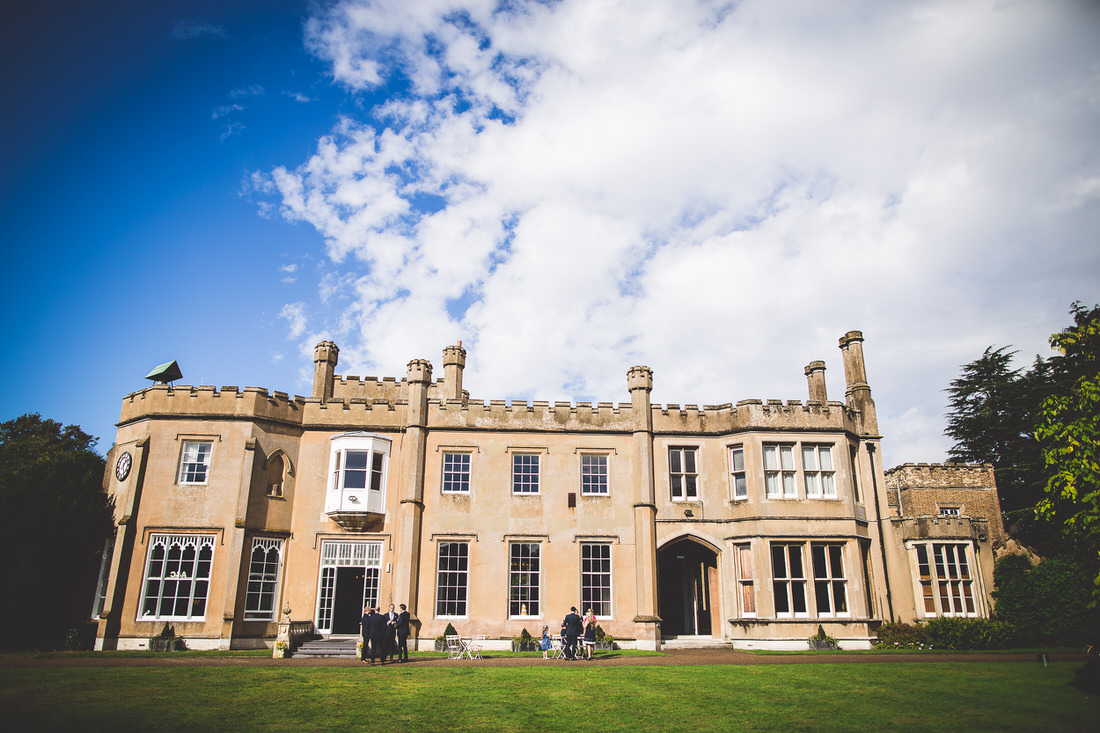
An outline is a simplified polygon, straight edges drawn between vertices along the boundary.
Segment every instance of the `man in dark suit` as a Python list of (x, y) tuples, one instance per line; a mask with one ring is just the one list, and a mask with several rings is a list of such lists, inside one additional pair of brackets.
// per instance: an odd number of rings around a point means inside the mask
[(375, 656), (378, 656), (381, 663), (385, 665), (385, 653), (383, 647), (384, 640), (386, 632), (386, 617), (382, 614), (378, 613), (372, 608), (369, 613), (365, 618), (367, 632), (369, 637), (370, 647), (369, 657), (371, 665), (373, 665)]
[(407, 639), (410, 632), (410, 622), (411, 618), (405, 604), (400, 604), (401, 611), (397, 616), (395, 628), (397, 643), (398, 662), (407, 662), (408, 658)]
[(373, 608), (367, 605), (361, 618), (361, 648), (360, 655), (361, 663), (366, 664), (369, 651), (370, 639), (370, 617), (373, 613)]
[(391, 603), (386, 614), (386, 635), (384, 649), (384, 655), (388, 657), (390, 662), (392, 663), (397, 652), (396, 633), (396, 626), (398, 614), (395, 610), (394, 604)]
[(565, 631), (566, 640), (565, 657), (568, 660), (576, 660), (577, 642), (579, 637), (583, 632), (582, 618), (578, 615), (576, 607), (571, 607), (570, 612), (565, 618), (563, 624)]

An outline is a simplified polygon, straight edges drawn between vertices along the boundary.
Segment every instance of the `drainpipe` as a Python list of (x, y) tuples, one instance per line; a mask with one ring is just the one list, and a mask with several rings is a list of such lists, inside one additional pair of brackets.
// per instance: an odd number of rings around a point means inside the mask
[(892, 605), (892, 598), (887, 559), (880, 507), (880, 502), (877, 487), (877, 481), (874, 460), (875, 448), (874, 444), (868, 443), (867, 448), (871, 465), (871, 473), (872, 483), (875, 499), (875, 505), (880, 544), (880, 549), (883, 565), (884, 580), (886, 584), (886, 597), (890, 621), (894, 622), (894, 615)]

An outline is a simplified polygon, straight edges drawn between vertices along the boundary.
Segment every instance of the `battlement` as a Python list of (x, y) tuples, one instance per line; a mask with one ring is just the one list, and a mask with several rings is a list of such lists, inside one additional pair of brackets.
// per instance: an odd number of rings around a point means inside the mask
[[(867, 431), (867, 417), (862, 411), (873, 408), (862, 367), (862, 351), (851, 350), (863, 340), (859, 332), (850, 332), (841, 343), (852, 371), (850, 387), (859, 391), (860, 399), (841, 402), (824, 400), (824, 362), (814, 361), (806, 368), (811, 400), (748, 399), (714, 405), (680, 404), (653, 405), (648, 401), (654, 375), (648, 367), (636, 366), (627, 371), (627, 389), (631, 402), (581, 402), (506, 400), (471, 401), (461, 382), (467, 354), (460, 343), (443, 351), (444, 378), (431, 381), (432, 365), (425, 359), (410, 360), (407, 378), (335, 375), (339, 349), (332, 341), (319, 342), (315, 350), (315, 372), (312, 396), (302, 397), (256, 387), (175, 387), (159, 384), (125, 396), (119, 425), (147, 418), (263, 419), (309, 428), (402, 431), (412, 420), (429, 428), (535, 431), (622, 432), (649, 430), (656, 434), (718, 435), (752, 430), (775, 431), (843, 431), (856, 434)], [(427, 385), (415, 400), (427, 398), (427, 414), (411, 403), (414, 385)], [(937, 475), (919, 479), (930, 483), (943, 482), (945, 473), (956, 466), (940, 466)]]
[(895, 467), (885, 470), (884, 474), (889, 485), (902, 489), (942, 489), (947, 488), (996, 490), (996, 485), (993, 465), (988, 464), (941, 463), (905, 463)]

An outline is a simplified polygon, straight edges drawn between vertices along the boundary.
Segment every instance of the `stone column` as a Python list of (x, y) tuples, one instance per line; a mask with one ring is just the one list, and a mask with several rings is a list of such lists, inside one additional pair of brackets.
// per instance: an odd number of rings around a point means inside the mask
[(418, 359), (409, 362), (407, 368), (407, 423), (402, 441), (398, 510), (395, 542), (394, 571), (392, 590), (394, 603), (405, 603), (414, 621), (411, 641), (415, 647), (419, 629), (418, 616), (419, 563), (423, 511), (424, 469), (426, 456), (427, 428), (427, 395), (433, 369), (428, 361)]
[(226, 528), (225, 541), (228, 551), (228, 558), (226, 562), (226, 581), (222, 615), (223, 623), (221, 635), (220, 649), (227, 650), (231, 648), (234, 626), (237, 615), (236, 611), (237, 595), (240, 576), (245, 571), (241, 564), (246, 553), (244, 548), (248, 503), (252, 480), (257, 443), (256, 438), (247, 438), (245, 446), (238, 488), (233, 528)]
[(659, 642), (657, 606), (658, 600), (657, 578), (655, 482), (654, 477), (655, 468), (650, 393), (652, 389), (652, 370), (644, 366), (635, 366), (628, 371), (628, 388), (631, 395), (634, 443), (637, 463), (635, 493), (633, 506), (635, 535), (634, 556), (637, 614), (634, 620), (638, 647), (656, 650)]

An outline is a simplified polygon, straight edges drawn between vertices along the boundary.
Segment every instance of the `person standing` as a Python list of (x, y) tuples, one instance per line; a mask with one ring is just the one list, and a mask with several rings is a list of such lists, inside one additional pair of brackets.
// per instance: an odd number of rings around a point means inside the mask
[(553, 647), (551, 638), (549, 632), (549, 625), (544, 625), (542, 632), (541, 644), (540, 644), (544, 659), (548, 659), (548, 652), (552, 650)]
[(401, 610), (397, 617), (395, 628), (397, 643), (398, 662), (408, 662), (408, 657), (407, 640), (410, 633), (410, 615), (405, 604), (400, 604)]
[(397, 652), (396, 637), (396, 626), (398, 614), (395, 610), (394, 604), (391, 603), (386, 614), (386, 634), (384, 650), (384, 655), (388, 656), (391, 663), (392, 663)]
[(576, 607), (571, 607), (570, 613), (566, 615), (563, 624), (565, 628), (566, 642), (565, 656), (567, 660), (575, 660), (576, 656), (578, 639), (583, 632), (583, 627), (581, 618), (577, 613)]
[(360, 659), (362, 664), (366, 664), (369, 650), (370, 629), (370, 617), (373, 613), (373, 608), (367, 605), (361, 618), (361, 640)]
[(366, 617), (370, 646), (370, 662), (373, 666), (375, 656), (378, 656), (382, 664), (385, 665), (385, 654), (383, 646), (386, 630), (386, 617), (382, 614), (377, 612), (372, 608), (370, 614)]
[(597, 624), (595, 616), (592, 609), (588, 608), (583, 620), (584, 630), (584, 646), (587, 654), (586, 660), (591, 661), (596, 642), (596, 628)]

